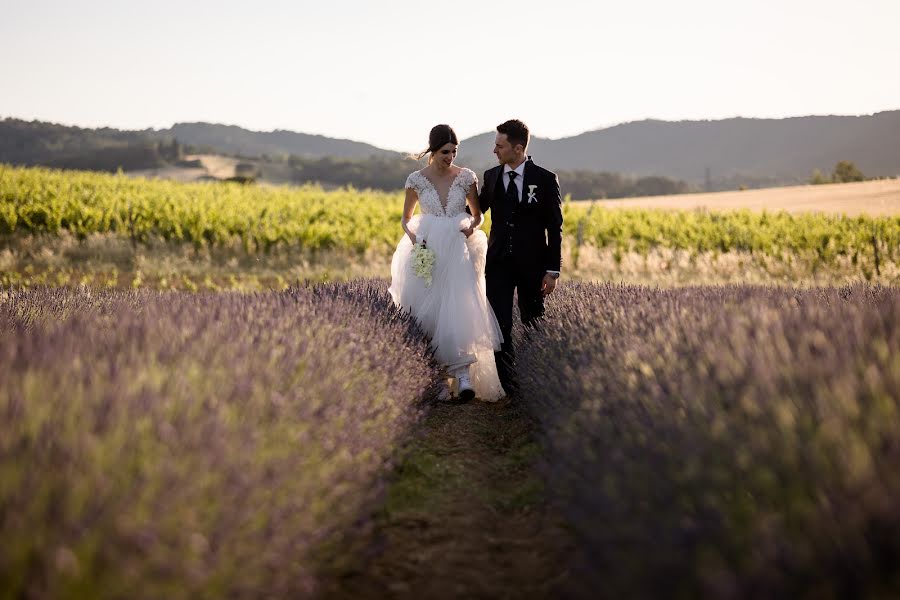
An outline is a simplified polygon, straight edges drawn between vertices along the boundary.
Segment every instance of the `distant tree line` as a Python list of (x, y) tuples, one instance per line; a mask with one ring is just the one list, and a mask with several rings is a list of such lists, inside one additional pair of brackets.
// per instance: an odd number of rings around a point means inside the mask
[(867, 180), (866, 178), (853, 162), (844, 160), (837, 163), (830, 176), (826, 176), (818, 169), (814, 170), (809, 182), (814, 185), (818, 185), (832, 183), (847, 183)]
[(557, 171), (563, 193), (571, 195), (572, 199), (578, 200), (583, 199), (621, 198), (647, 196), (679, 194), (691, 191), (687, 183), (661, 176), (630, 177), (618, 173), (581, 170), (567, 171)]
[[(293, 180), (297, 183), (314, 182), (337, 185), (351, 185), (357, 188), (370, 188), (384, 190), (395, 190), (402, 186), (411, 171), (422, 168), (423, 164), (409, 158), (373, 157), (362, 159), (336, 158), (310, 158), (291, 156), (286, 160), (293, 170)], [(663, 177), (630, 177), (616, 173), (577, 170), (557, 172), (563, 194), (569, 194), (574, 200), (677, 194), (690, 191), (687, 183)]]
[(422, 166), (414, 160), (400, 157), (396, 158), (374, 156), (364, 159), (331, 157), (313, 158), (297, 156), (290, 156), (287, 161), (292, 170), (292, 180), (296, 183), (316, 182), (342, 186), (351, 185), (359, 189), (368, 188), (384, 190), (394, 190), (402, 188), (409, 173)]
[(98, 171), (115, 172), (119, 170), (128, 171), (158, 168), (182, 163), (184, 154), (193, 152), (184, 148), (176, 139), (169, 141), (148, 141), (116, 147), (105, 147), (60, 157), (41, 164), (48, 166), (59, 168)]
[(127, 171), (155, 168), (178, 163), (187, 154), (197, 152), (198, 148), (186, 147), (175, 139), (158, 137), (151, 132), (122, 131), (110, 128), (86, 129), (41, 122), (32, 122), (7, 118), (0, 122), (0, 162), (24, 166), (46, 166), (60, 168), (114, 172), (120, 169)]

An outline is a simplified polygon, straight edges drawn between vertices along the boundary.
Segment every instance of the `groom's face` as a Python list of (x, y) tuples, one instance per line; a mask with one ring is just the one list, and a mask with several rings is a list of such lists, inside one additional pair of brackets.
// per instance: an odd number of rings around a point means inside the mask
[(509, 141), (506, 134), (498, 133), (495, 139), (495, 144), (494, 153), (497, 157), (500, 164), (512, 164), (520, 161), (524, 153), (524, 147), (520, 144), (512, 145)]

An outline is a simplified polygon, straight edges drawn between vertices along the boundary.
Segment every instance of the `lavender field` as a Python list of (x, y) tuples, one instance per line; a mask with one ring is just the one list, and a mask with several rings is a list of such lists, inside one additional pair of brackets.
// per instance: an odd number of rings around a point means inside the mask
[(350, 535), (368, 525), (359, 519), (378, 504), (387, 471), (422, 414), (420, 399), (435, 375), (425, 339), (411, 321), (393, 311), (383, 283), (365, 281), (259, 294), (196, 294), (55, 289), (0, 290), (0, 417), (0, 598), (219, 598), (300, 597), (318, 590), (322, 574), (342, 561)]
[(589, 598), (886, 598), (900, 594), (900, 289), (864, 286), (799, 290), (742, 286), (664, 290), (630, 286), (576, 284), (565, 286), (550, 308), (546, 326), (523, 333), (518, 368), (523, 380), (523, 401), (543, 430), (545, 479), (577, 542), (572, 576), (565, 586), (566, 596)]
[(453, 406), (435, 401), (436, 369), (420, 329), (391, 306), (384, 281), (362, 280), (255, 294), (93, 290), (89, 288), (0, 288), (0, 598), (501, 597), (649, 598), (660, 597), (894, 597), (900, 588), (900, 289), (859, 284), (842, 288), (695, 287), (668, 289), (564, 282), (548, 303), (547, 319), (535, 329), (516, 331), (521, 390), (509, 403)]

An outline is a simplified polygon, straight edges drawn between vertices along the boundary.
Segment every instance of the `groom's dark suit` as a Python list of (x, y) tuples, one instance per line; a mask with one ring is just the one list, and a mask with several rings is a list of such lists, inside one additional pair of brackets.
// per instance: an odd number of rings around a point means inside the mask
[(479, 197), (482, 213), (492, 209), (492, 222), (488, 245), (485, 270), (488, 299), (498, 320), (504, 339), (501, 351), (495, 354), (500, 381), (508, 392), (514, 387), (513, 374), (514, 353), (511, 336), (514, 292), (518, 289), (518, 303), (523, 323), (529, 326), (542, 316), (544, 309), (541, 283), (547, 271), (560, 271), (562, 220), (560, 189), (556, 174), (533, 163), (530, 156), (524, 165), (524, 177), (513, 179), (521, 194), (521, 201), (516, 201), (507, 191), (509, 181), (502, 164), (483, 173), (484, 184)]

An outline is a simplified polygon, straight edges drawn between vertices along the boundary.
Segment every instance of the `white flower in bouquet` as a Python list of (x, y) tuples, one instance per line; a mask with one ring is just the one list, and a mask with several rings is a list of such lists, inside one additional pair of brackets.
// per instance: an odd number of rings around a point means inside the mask
[(436, 256), (434, 251), (426, 247), (425, 241), (415, 243), (411, 256), (413, 270), (416, 276), (426, 281), (426, 286), (430, 287), (432, 283), (432, 274), (435, 262)]

